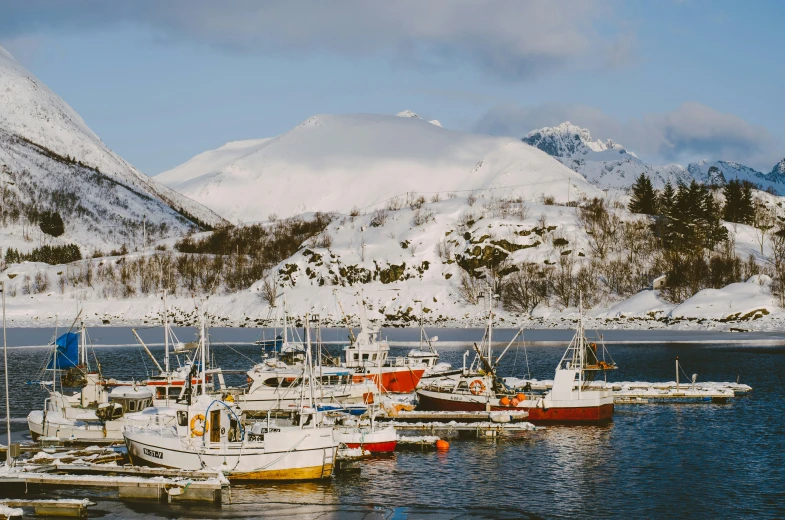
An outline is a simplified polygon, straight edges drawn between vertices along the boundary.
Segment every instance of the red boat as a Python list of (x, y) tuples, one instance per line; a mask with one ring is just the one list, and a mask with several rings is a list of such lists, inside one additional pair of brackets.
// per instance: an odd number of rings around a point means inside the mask
[(391, 426), (379, 429), (373, 426), (351, 427), (337, 427), (334, 431), (334, 439), (339, 442), (344, 444), (349, 448), (360, 448), (375, 453), (384, 453), (393, 452), (397, 444), (397, 436), (394, 428)]
[(365, 306), (361, 302), (360, 309), (360, 317), (361, 327), (356, 336), (352, 335), (352, 343), (343, 349), (345, 353), (343, 367), (354, 370), (353, 378), (356, 383), (365, 380), (371, 380), (375, 382), (381, 392), (392, 393), (410, 393), (414, 391), (428, 367), (415, 358), (405, 357), (389, 358), (389, 342), (380, 338), (380, 331), (370, 325), (365, 314)]
[(491, 363), (492, 315), (491, 311), (482, 348), (476, 346), (477, 357), (471, 367), (465, 368), (461, 377), (454, 379), (445, 378), (431, 382), (417, 391), (418, 409), (432, 411), (528, 411), (527, 420), (534, 423), (553, 422), (560, 423), (603, 422), (612, 419), (614, 407), (614, 398), (611, 388), (592, 384), (597, 374), (618, 368), (615, 363), (606, 361), (604, 346), (601, 353), (602, 360), (598, 357), (597, 344), (586, 339), (581, 317), (578, 329), (557, 367), (552, 388), (543, 395), (536, 395), (530, 391), (515, 392), (505, 386), (496, 375), (497, 358), (496, 364)]

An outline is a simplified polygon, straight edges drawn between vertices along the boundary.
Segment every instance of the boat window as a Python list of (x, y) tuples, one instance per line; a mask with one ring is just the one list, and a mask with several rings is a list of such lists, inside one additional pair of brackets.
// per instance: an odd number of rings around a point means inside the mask
[(228, 433), (228, 442), (237, 442), (241, 440), (240, 438), (239, 440), (238, 423), (234, 417), (230, 417), (230, 425)]
[(179, 426), (187, 426), (188, 424), (188, 415), (187, 411), (183, 410), (178, 410), (177, 413), (177, 421)]
[(129, 400), (127, 404), (128, 410), (131, 412), (135, 412), (136, 410), (136, 401), (132, 400)]
[(266, 386), (274, 387), (278, 387), (279, 386), (279, 382), (277, 377), (272, 377), (274, 378), (269, 378), (265, 380), (263, 384)]
[(112, 418), (115, 419), (122, 417), (123, 413), (123, 408), (121, 407), (116, 407), (113, 411)]
[(220, 416), (221, 414), (220, 410), (214, 410), (210, 412), (210, 442), (220, 442), (221, 426)]
[(166, 390), (168, 390), (164, 387), (160, 387), (156, 389), (156, 398), (159, 399), (165, 399), (166, 397)]
[(468, 389), (468, 383), (465, 381), (460, 381), (458, 385), (458, 389)]
[(179, 397), (181, 392), (181, 388), (175, 387), (169, 387), (168, 392), (169, 397)]
[(367, 361), (369, 358), (369, 354), (363, 354), (362, 357), (363, 361)]

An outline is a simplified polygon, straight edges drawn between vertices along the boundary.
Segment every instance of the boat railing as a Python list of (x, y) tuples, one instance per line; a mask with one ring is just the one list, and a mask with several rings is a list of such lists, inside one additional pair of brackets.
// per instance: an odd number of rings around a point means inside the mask
[(424, 364), (419, 360), (415, 358), (411, 358), (407, 356), (388, 357), (388, 363), (390, 367), (424, 366)]

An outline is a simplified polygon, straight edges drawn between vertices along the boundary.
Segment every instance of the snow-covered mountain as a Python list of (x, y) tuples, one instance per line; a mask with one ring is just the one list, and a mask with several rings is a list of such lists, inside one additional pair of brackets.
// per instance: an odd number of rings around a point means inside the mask
[(369, 210), (386, 203), (389, 199), (412, 192), (429, 198), (438, 193), (443, 198), (450, 193), (466, 194), (472, 190), (496, 192), (505, 196), (536, 200), (544, 194), (552, 195), (557, 201), (580, 195), (597, 196), (603, 194), (583, 178), (545, 153), (514, 138), (500, 138), (448, 130), (406, 111), (396, 116), (360, 114), (356, 115), (316, 115), (282, 135), (269, 139), (232, 143), (195, 157), (184, 164), (154, 177), (160, 182), (209, 207), (232, 222), (264, 221), (273, 212), (281, 217), (316, 210), (348, 213), (354, 207)]
[(706, 183), (723, 184), (731, 179), (746, 180), (758, 185), (763, 189), (771, 188), (779, 193), (785, 192), (785, 159), (768, 174), (762, 173), (738, 163), (727, 161), (713, 161), (703, 160), (688, 164), (686, 168), (677, 164), (659, 166), (649, 165), (640, 160), (634, 153), (611, 140), (593, 140), (589, 130), (565, 122), (557, 126), (541, 128), (528, 133), (521, 141), (541, 149), (551, 155), (570, 168), (581, 174), (590, 182), (602, 188), (621, 189), (629, 187), (640, 174), (644, 173), (651, 178), (655, 187), (660, 188), (669, 180), (673, 183), (688, 182), (693, 179)]
[(655, 167), (646, 164), (633, 153), (611, 140), (593, 140), (589, 130), (573, 125), (568, 121), (554, 127), (547, 127), (529, 132), (521, 141), (538, 148), (553, 156), (568, 167), (581, 174), (591, 183), (602, 188), (621, 189), (629, 187), (642, 172), (650, 177), (655, 187), (662, 187), (669, 180), (673, 183), (688, 180), (690, 174), (680, 165), (671, 165)]
[(109, 149), (89, 128), (78, 114), (59, 97), (20, 64), (0, 46), (0, 181), (7, 192), (4, 201), (13, 203), (24, 212), (32, 208), (37, 211), (56, 210), (64, 214), (67, 238), (81, 238), (80, 244), (123, 243), (134, 226), (144, 219), (153, 231), (181, 232), (194, 227), (215, 226), (223, 220), (212, 211), (146, 176)]
[(785, 184), (785, 157), (774, 166), (774, 168), (766, 176), (770, 181)]

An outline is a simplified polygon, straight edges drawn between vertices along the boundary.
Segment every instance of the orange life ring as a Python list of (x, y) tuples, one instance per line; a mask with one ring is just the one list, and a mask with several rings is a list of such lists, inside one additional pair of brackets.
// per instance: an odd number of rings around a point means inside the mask
[[(190, 422), (190, 429), (193, 435), (200, 437), (208, 430), (208, 423), (205, 419), (205, 416), (201, 414), (196, 414), (198, 415), (193, 416)], [(203, 424), (201, 429), (197, 427), (197, 421), (202, 421)]]
[(470, 392), (474, 395), (479, 395), (486, 391), (486, 387), (481, 379), (477, 379), (472, 381), (469, 385)]

